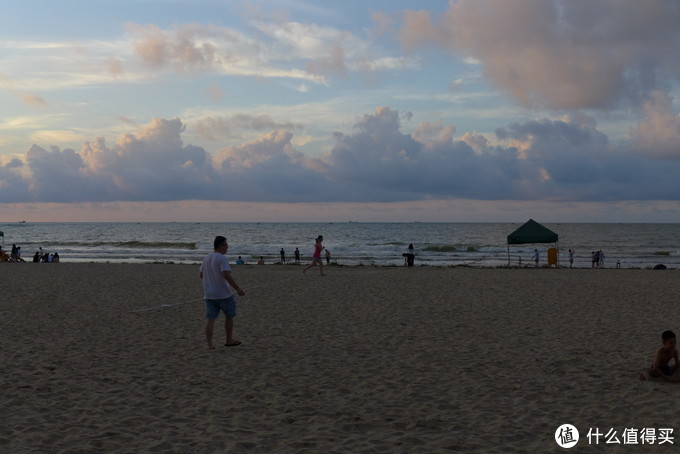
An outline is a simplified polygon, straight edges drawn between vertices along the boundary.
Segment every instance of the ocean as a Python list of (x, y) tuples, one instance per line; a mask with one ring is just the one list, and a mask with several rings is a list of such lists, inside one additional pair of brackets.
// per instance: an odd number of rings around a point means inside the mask
[[(299, 248), (303, 263), (310, 261), (315, 238), (320, 234), (324, 236), (324, 246), (332, 252), (331, 262), (341, 265), (369, 265), (392, 266), (404, 265), (402, 254), (411, 242), (416, 250), (416, 265), (496, 267), (507, 266), (509, 257), (511, 266), (534, 264), (531, 259), (535, 248), (539, 249), (543, 263), (550, 244), (511, 245), (509, 255), (506, 237), (522, 223), (347, 223), (10, 223), (0, 224), (0, 229), (4, 234), (3, 249), (8, 253), (13, 243), (22, 248), (22, 258), (29, 262), (40, 246), (47, 253), (58, 252), (62, 262), (159, 263), (196, 264), (212, 249), (212, 241), (217, 234), (227, 236), (230, 246), (228, 256), (232, 264), (239, 255), (248, 263), (254, 263), (262, 256), (269, 265), (280, 261), (279, 250), (284, 249), (288, 263), (293, 263), (295, 247)], [(543, 223), (559, 235), (559, 253), (561, 266), (568, 266), (568, 249), (575, 250), (574, 267), (591, 267), (591, 251), (602, 250), (605, 255), (604, 267), (615, 267), (618, 260), (622, 268), (649, 268), (661, 263), (670, 268), (680, 268), (680, 224), (617, 224)]]

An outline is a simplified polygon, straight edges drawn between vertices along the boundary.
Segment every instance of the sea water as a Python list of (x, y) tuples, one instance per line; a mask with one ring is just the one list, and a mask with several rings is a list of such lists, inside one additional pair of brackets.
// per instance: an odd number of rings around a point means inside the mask
[(29, 261), (40, 246), (47, 253), (58, 252), (62, 262), (199, 263), (203, 256), (212, 250), (212, 241), (217, 234), (227, 236), (229, 243), (228, 256), (233, 263), (239, 255), (248, 263), (254, 263), (262, 256), (267, 264), (280, 262), (280, 250), (284, 248), (287, 263), (293, 263), (295, 247), (300, 249), (302, 263), (311, 260), (315, 237), (324, 235), (324, 245), (331, 253), (332, 262), (344, 265), (376, 265), (389, 266), (404, 265), (403, 255), (409, 244), (414, 244), (417, 265), (450, 266), (460, 265), (494, 267), (512, 265), (531, 265), (534, 249), (538, 249), (544, 263), (548, 247), (558, 246), (561, 266), (568, 266), (568, 248), (575, 251), (574, 267), (591, 267), (591, 252), (601, 250), (605, 253), (605, 267), (615, 267), (618, 260), (622, 268), (648, 268), (660, 263), (670, 268), (680, 268), (680, 224), (611, 224), (543, 223), (560, 236), (558, 245), (544, 244), (507, 245), (507, 236), (519, 227), (519, 223), (347, 223), (12, 223), (0, 224), (0, 229), (4, 234), (4, 250), (8, 253), (13, 243), (21, 247), (23, 259)]

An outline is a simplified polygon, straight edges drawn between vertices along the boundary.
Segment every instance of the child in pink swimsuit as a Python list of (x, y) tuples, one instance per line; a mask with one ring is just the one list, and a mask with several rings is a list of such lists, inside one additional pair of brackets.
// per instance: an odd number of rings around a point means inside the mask
[(312, 262), (303, 269), (303, 274), (310, 268), (319, 264), (320, 268), (320, 275), (324, 276), (325, 274), (323, 271), (323, 263), (321, 257), (321, 253), (324, 248), (322, 244), (323, 240), (323, 236), (319, 235), (315, 241), (315, 248), (312, 259)]

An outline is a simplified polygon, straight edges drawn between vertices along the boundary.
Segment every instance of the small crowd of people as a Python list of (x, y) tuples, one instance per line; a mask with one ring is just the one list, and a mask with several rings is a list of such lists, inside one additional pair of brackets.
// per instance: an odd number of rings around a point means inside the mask
[[(324, 252), (324, 257), (327, 265), (330, 265), (332, 256), (330, 250), (322, 247), (322, 250), (326, 252)], [(296, 264), (301, 264), (301, 258), (299, 248), (296, 247), (294, 253), (294, 259)], [(286, 253), (284, 249), (285, 248), (281, 248), (279, 253), (280, 255), (280, 264), (286, 264)], [(243, 265), (247, 263), (242, 256), (238, 256), (238, 257), (235, 261), (235, 265)], [(257, 262), (258, 265), (262, 265), (266, 264), (264, 256), (260, 256)], [(313, 256), (313, 262), (316, 257)], [(323, 238), (322, 235), (318, 237)], [(316, 248), (314, 253), (316, 254)]]
[(605, 257), (605, 256), (602, 250), (597, 250), (599, 251), (592, 251), (591, 254), (591, 263), (592, 263), (591, 267), (594, 268), (600, 268), (604, 267)]
[(51, 254), (43, 252), (41, 246), (38, 251), (34, 254), (33, 259), (33, 263), (59, 263), (60, 259), (59, 254), (55, 252), (55, 253)]
[[(21, 245), (20, 247), (13, 243), (10, 254), (8, 254), (2, 250), (2, 246), (0, 246), (0, 262), (27, 262), (22, 257)], [(37, 263), (41, 262), (44, 263), (58, 263), (60, 260), (58, 253), (49, 254), (43, 252), (42, 247), (40, 247), (33, 257), (32, 262)]]
[[(605, 268), (605, 253), (601, 250), (596, 251), (591, 251), (591, 268)], [(537, 268), (540, 266), (540, 251), (536, 248), (531, 258)], [(568, 253), (569, 267), (572, 268), (574, 263), (575, 250), (571, 249), (568, 249)], [(621, 264), (620, 260), (616, 260), (616, 268), (620, 268)], [(519, 260), (519, 264), (521, 268), (522, 265), (522, 258), (520, 255)]]
[[(300, 253), (299, 248), (296, 247), (294, 253), (295, 263), (299, 264), (300, 262)], [(286, 255), (285, 251), (282, 247), (280, 253), (280, 263), (285, 264), (286, 264)], [(264, 262), (260, 263), (259, 261), (258, 264), (264, 264)], [(262, 256), (260, 260), (263, 260)]]
[[(311, 262), (303, 271), (303, 273), (312, 266), (323, 265), (321, 256), (322, 252), (327, 266), (330, 265), (332, 257), (330, 250), (320, 245), (323, 240), (323, 236), (319, 235), (315, 241), (315, 247)], [(404, 259), (404, 266), (413, 267), (415, 259), (415, 250), (413, 244), (409, 244), (408, 249), (401, 255)], [(296, 264), (301, 264), (301, 258), (299, 248), (296, 247), (294, 253), (294, 259)], [(279, 252), (280, 259), (279, 263), (286, 264), (286, 253), (284, 248), (281, 248)], [(234, 263), (237, 265), (243, 265), (247, 263), (242, 256), (238, 256)], [(259, 265), (265, 265), (266, 263), (264, 256), (260, 256), (256, 263)]]

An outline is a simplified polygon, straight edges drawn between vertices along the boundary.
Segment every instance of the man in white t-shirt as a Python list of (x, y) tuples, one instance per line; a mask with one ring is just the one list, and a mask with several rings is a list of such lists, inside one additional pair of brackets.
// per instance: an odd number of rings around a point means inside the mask
[(244, 296), (245, 292), (240, 288), (232, 276), (230, 266), (225, 255), (228, 249), (228, 244), (226, 238), (222, 236), (217, 236), (214, 241), (214, 251), (204, 258), (200, 270), (200, 276), (203, 282), (204, 296), (206, 307), (206, 325), (205, 332), (209, 350), (215, 349), (212, 340), (215, 321), (218, 317), (221, 310), (225, 315), (225, 325), (226, 341), (225, 346), (239, 346), (241, 342), (233, 338), (233, 319), (236, 315), (236, 301), (233, 290), (240, 296)]

